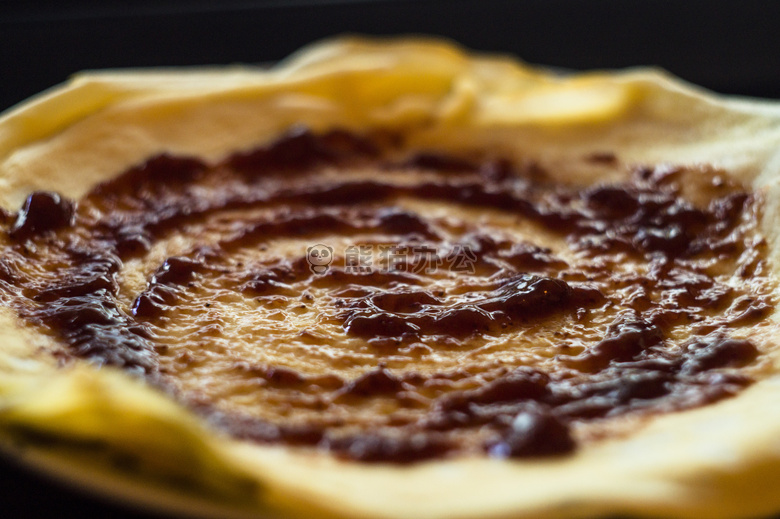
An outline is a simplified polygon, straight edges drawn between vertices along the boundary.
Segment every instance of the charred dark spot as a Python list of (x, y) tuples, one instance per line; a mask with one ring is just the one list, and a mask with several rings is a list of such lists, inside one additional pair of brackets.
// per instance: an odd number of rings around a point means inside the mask
[(428, 434), (421, 434), (397, 437), (378, 434), (368, 434), (327, 440), (327, 446), (331, 449), (345, 457), (353, 460), (367, 462), (386, 462), (390, 460), (396, 463), (408, 463), (438, 458), (450, 451), (453, 446), (452, 442), (446, 439)]
[(552, 251), (526, 242), (515, 243), (507, 250), (498, 252), (498, 257), (508, 262), (515, 268), (521, 271), (535, 270), (540, 269), (562, 269), (567, 266), (566, 262), (552, 255)]
[(284, 135), (266, 146), (249, 151), (235, 154), (228, 159), (227, 164), (232, 168), (238, 171), (255, 174), (266, 174), (278, 171), (291, 172), (303, 170), (319, 163), (327, 163), (356, 156), (374, 157), (378, 152), (376, 146), (369, 140), (341, 130), (336, 130), (317, 136), (305, 127), (293, 127)]
[(440, 305), (442, 302), (427, 291), (414, 290), (416, 291), (385, 292), (381, 292), (375, 295), (370, 298), (371, 303), (379, 309), (395, 313), (413, 313), (421, 311), (426, 305)]
[(283, 367), (275, 366), (267, 369), (264, 374), (265, 378), (271, 383), (278, 386), (288, 387), (289, 386), (296, 386), (302, 384), (307, 380), (302, 376), (293, 370)]
[(689, 344), (685, 353), (686, 360), (682, 367), (683, 372), (690, 373), (697, 373), (717, 368), (732, 367), (740, 367), (756, 359), (759, 353), (755, 345), (746, 340), (730, 339), (717, 334), (696, 340)]
[(298, 127), (291, 129), (284, 135), (266, 146), (244, 153), (234, 154), (228, 161), (229, 166), (239, 171), (258, 173), (272, 172), (276, 170), (296, 170), (306, 168), (319, 161), (330, 161), (333, 157), (333, 152), (318, 139), (306, 128)]
[(474, 405), (490, 405), (504, 403), (515, 403), (541, 400), (543, 396), (547, 395), (549, 379), (546, 375), (533, 370), (521, 368), (473, 390), (453, 393), (439, 400), (437, 404), (442, 411), (449, 412), (456, 411), (466, 413), (470, 412), (470, 407)]
[(391, 396), (402, 390), (403, 385), (400, 379), (384, 368), (378, 368), (362, 375), (350, 382), (339, 391), (340, 395), (346, 395), (362, 397), (385, 396)]
[(439, 153), (427, 152), (423, 152), (414, 155), (405, 160), (400, 167), (412, 168), (416, 168), (441, 171), (442, 172), (464, 172), (473, 171), (478, 167), (474, 163), (465, 159)]
[(207, 164), (198, 158), (174, 156), (167, 154), (162, 154), (151, 158), (138, 166), (113, 179), (100, 184), (94, 188), (88, 196), (88, 198), (108, 200), (117, 200), (121, 192), (129, 192), (139, 196), (148, 196), (152, 193), (159, 194), (162, 190), (194, 182), (206, 172)]
[(649, 348), (659, 344), (663, 339), (662, 331), (658, 327), (638, 318), (634, 317), (611, 326), (607, 336), (592, 348), (579, 356), (562, 359), (564, 363), (586, 372), (597, 372), (607, 367), (610, 363), (630, 361)]
[(589, 162), (605, 164), (613, 164), (617, 163), (618, 159), (615, 153), (606, 151), (604, 152), (595, 152), (590, 154), (586, 158)]
[(25, 240), (30, 239), (50, 231), (54, 231), (74, 224), (75, 203), (63, 197), (56, 193), (44, 191), (37, 191), (28, 196), (17, 216), (9, 232), (10, 237), (15, 240)]
[(165, 262), (161, 268), (154, 274), (153, 282), (169, 285), (180, 285), (194, 278), (196, 273), (200, 271), (203, 265), (188, 258), (182, 257), (170, 257)]
[(486, 446), (488, 451), (492, 456), (501, 457), (515, 457), (519, 458), (562, 455), (572, 452), (576, 447), (568, 426), (548, 411), (535, 409), (522, 412), (515, 417), (509, 430), (501, 436), (499, 440), (490, 443)]

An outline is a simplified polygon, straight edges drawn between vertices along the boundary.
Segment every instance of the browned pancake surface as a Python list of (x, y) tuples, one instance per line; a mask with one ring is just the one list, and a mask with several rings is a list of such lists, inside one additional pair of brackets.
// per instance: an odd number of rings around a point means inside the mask
[(692, 408), (736, 394), (757, 376), (762, 345), (748, 336), (773, 309), (764, 240), (756, 230), (761, 198), (714, 168), (630, 167), (608, 152), (582, 158), (583, 164), (598, 162), (624, 180), (585, 188), (557, 183), (532, 162), (512, 163), (496, 156), (455, 157), (407, 149), (397, 136), (294, 131), (274, 143), (209, 164), (194, 158), (159, 156), (100, 185), (76, 202), (50, 192), (34, 192), (16, 215), (6, 214), (0, 280), (3, 300), (65, 344), (58, 354), (118, 366), (143, 376), (239, 439), (309, 446), (364, 461), (405, 461), (477, 453), (501, 457), (563, 455), (601, 434), (613, 419)]

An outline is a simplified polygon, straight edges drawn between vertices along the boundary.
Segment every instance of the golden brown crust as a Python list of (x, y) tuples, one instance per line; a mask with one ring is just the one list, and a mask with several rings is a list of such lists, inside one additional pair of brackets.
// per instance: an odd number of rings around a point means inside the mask
[[(502, 58), (470, 56), (436, 41), (371, 42), (347, 38), (310, 48), (273, 71), (244, 70), (155, 73), (89, 73), (0, 119), (0, 199), (7, 209), (16, 209), (29, 191), (49, 188), (77, 198), (96, 184), (160, 151), (196, 155), (212, 160), (269, 141), (295, 122), (318, 130), (341, 127), (363, 132), (377, 127), (404, 132), (410, 147), (455, 152), (486, 149), (518, 161), (532, 158), (561, 180), (587, 184), (604, 180), (605, 169), (596, 164), (583, 168), (581, 157), (606, 151), (616, 152), (625, 163), (710, 164), (767, 194), (763, 224), (773, 256), (778, 249), (776, 230), (778, 161), (775, 156), (780, 139), (780, 110), (772, 104), (717, 99), (650, 71), (588, 75), (559, 79)], [(313, 512), (350, 517), (566, 517), (608, 514), (738, 517), (772, 513), (780, 507), (772, 482), (780, 472), (780, 454), (775, 446), (780, 420), (773, 412), (780, 389), (776, 373), (777, 351), (770, 352), (760, 381), (732, 400), (627, 426), (631, 434), (592, 444), (565, 459), (511, 462), (476, 457), (426, 463), (408, 467), (359, 465), (313, 453), (237, 442), (208, 431), (191, 416), (164, 397), (116, 372), (80, 366), (60, 371), (46, 352), (57, 346), (4, 313), (0, 426), (9, 435), (32, 431), (69, 441), (99, 441), (113, 450), (137, 457), (142, 472), (184, 479), (185, 488), (210, 491), (217, 499), (285, 514)], [(759, 339), (769, 343), (778, 333), (765, 326)], [(251, 111), (265, 117), (245, 117)]]

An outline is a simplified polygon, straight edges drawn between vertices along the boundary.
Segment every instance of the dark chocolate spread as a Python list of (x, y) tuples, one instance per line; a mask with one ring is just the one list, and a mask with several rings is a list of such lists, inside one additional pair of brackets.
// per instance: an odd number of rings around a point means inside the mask
[[(742, 368), (755, 363), (761, 349), (740, 332), (759, 323), (773, 308), (764, 241), (756, 229), (760, 199), (718, 172), (665, 167), (636, 168), (621, 182), (583, 189), (554, 182), (537, 166), (488, 157), (459, 157), (427, 152), (408, 155), (400, 144), (338, 131), (317, 135), (297, 129), (269, 145), (233, 155), (215, 165), (190, 157), (158, 156), (98, 186), (77, 202), (51, 192), (33, 192), (16, 215), (5, 218), (6, 236), (0, 261), (0, 291), (3, 301), (65, 345), (61, 355), (122, 368), (138, 374), (236, 437), (259, 442), (312, 446), (354, 460), (403, 462), (480, 452), (499, 457), (562, 456), (578, 448), (576, 428), (620, 416), (666, 412), (704, 405), (735, 394), (753, 381)], [(317, 314), (308, 322), (338, 330), (353, 349), (340, 360), (324, 352), (333, 334), (297, 330), (297, 350), (321, 363), (319, 370), (296, 369), (263, 361), (264, 335), (248, 346), (252, 359), (229, 347), (241, 328), (218, 312), (232, 307), (245, 328), (260, 313), (284, 325), (291, 315)], [(341, 249), (322, 272), (311, 269), (304, 252), (275, 256), (264, 253), (285, 240), (323, 242), (336, 236), (366, 247), (389, 243), (432, 252), (426, 256), (406, 254), (388, 268), (349, 268)], [(498, 211), (563, 243), (558, 249), (495, 232), (467, 219), (454, 223), (409, 208), (402, 200), (459, 206), (462, 211)], [(473, 270), (459, 276), (430, 272), (466, 246)], [(221, 390), (178, 383), (177, 375), (201, 369), (228, 382)], [(138, 293), (126, 293), (124, 267), (147, 260), (146, 284)], [(548, 337), (544, 351), (524, 358), (522, 337)], [(613, 153), (603, 152), (582, 160), (615, 168), (624, 167)], [(188, 246), (169, 255), (164, 245), (175, 236), (189, 238)], [(259, 398), (258, 409), (223, 403), (229, 398)], [(465, 360), (439, 369), (435, 358), (444, 354)], [(699, 203), (684, 190), (693, 181), (706, 196)], [(476, 356), (490, 347), (516, 356)], [(338, 168), (347, 172), (371, 169), (374, 175), (332, 174)], [(263, 324), (262, 334), (276, 333), (273, 325)]]

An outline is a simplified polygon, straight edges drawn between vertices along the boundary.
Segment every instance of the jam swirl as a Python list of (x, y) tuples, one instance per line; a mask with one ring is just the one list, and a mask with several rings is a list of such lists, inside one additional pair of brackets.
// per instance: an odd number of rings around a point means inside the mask
[[(774, 309), (765, 242), (756, 229), (761, 199), (717, 171), (664, 167), (635, 168), (619, 182), (584, 189), (555, 182), (537, 165), (490, 157), (408, 152), (398, 138), (360, 136), (337, 130), (318, 135), (295, 129), (275, 142), (210, 164), (196, 158), (159, 155), (94, 188), (77, 202), (52, 192), (33, 192), (16, 215), (7, 216), (0, 260), (1, 300), (65, 345), (59, 355), (117, 367), (139, 375), (238, 439), (312, 447), (359, 461), (411, 462), (448, 456), (481, 454), (499, 457), (563, 456), (577, 449), (590, 429), (619, 416), (652, 414), (696, 407), (734, 395), (753, 381), (750, 372), (762, 350), (746, 334)], [(389, 245), (431, 250), (426, 258), (407, 255), (397, 262), (356, 269), (346, 261), (342, 247)], [(312, 270), (304, 249), (283, 244), (340, 243), (326, 269)], [(472, 254), (469, 273), (431, 269), (465, 247)], [(624, 168), (613, 153), (583, 158), (609, 168)], [(420, 206), (455, 208), (445, 218)], [(471, 220), (474, 214), (493, 214), (497, 222)], [(690, 183), (705, 194), (703, 200), (685, 190)], [(133, 282), (132, 269), (143, 276), (144, 283)]]

